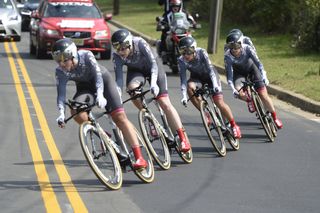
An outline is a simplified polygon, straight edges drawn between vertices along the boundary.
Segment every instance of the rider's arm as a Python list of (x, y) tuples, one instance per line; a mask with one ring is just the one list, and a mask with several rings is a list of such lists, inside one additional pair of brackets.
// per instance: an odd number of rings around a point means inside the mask
[(200, 49), (202, 50), (200, 51), (202, 55), (206, 69), (207, 70), (209, 71), (210, 78), (211, 80), (213, 85), (213, 89), (218, 89), (220, 92), (221, 88), (219, 85), (218, 80), (218, 76), (216, 75), (217, 71), (211, 63), (211, 62), (206, 51), (204, 49)]
[[(233, 81), (233, 72), (232, 61), (228, 55), (226, 54), (225, 53), (224, 60), (224, 61), (226, 73), (228, 85), (233, 89), (231, 90), (235, 90), (234, 84)], [(228, 50), (227, 53), (229, 52)]]
[(180, 74), (181, 89), (182, 95), (183, 97), (187, 97), (187, 78), (186, 71), (187, 69), (185, 63), (184, 63), (182, 58), (180, 57), (178, 60), (179, 76)]
[(245, 49), (246, 53), (251, 57), (255, 64), (258, 68), (263, 76), (264, 74), (265, 76), (264, 69), (264, 68), (257, 55), (256, 51), (254, 51), (254, 50), (251, 46), (247, 45)]
[(139, 48), (141, 52), (147, 59), (148, 63), (150, 63), (151, 67), (151, 85), (156, 85), (157, 80), (158, 76), (158, 67), (155, 56), (154, 55), (150, 47), (145, 40), (140, 40), (138, 44)]
[(103, 80), (102, 75), (101, 69), (92, 52), (90, 51), (88, 51), (87, 54), (89, 64), (91, 71), (93, 71), (95, 75), (95, 81), (96, 85), (97, 95), (99, 95), (103, 94), (104, 88)]
[(68, 79), (67, 78), (64, 74), (63, 76), (63, 71), (57, 68), (56, 71), (56, 78), (57, 96), (57, 105), (58, 109), (60, 112), (65, 111), (65, 107), (66, 93), (66, 87)]
[(113, 53), (113, 61), (115, 74), (115, 78), (117, 85), (121, 90), (123, 86), (123, 65), (124, 65), (123, 61), (119, 55), (115, 53)]

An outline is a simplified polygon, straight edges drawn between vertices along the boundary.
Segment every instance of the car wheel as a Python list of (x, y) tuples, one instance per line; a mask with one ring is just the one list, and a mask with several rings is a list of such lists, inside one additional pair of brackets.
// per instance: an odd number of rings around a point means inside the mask
[[(36, 53), (36, 49), (34, 45), (33, 44), (32, 40), (30, 37), (29, 48), (29, 52), (32, 56), (33, 55)], [(31, 38), (31, 35), (30, 36)]]
[(100, 52), (100, 57), (101, 59), (105, 59), (109, 60), (111, 57), (111, 45), (110, 43), (107, 47), (107, 48), (104, 52)]
[(42, 59), (46, 57), (47, 55), (45, 50), (40, 47), (40, 43), (38, 42), (37, 42), (35, 54), (36, 54), (37, 59)]

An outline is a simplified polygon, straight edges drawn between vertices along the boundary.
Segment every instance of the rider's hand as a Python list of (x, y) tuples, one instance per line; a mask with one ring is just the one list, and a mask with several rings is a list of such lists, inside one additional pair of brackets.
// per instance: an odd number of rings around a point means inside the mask
[(266, 76), (263, 80), (266, 86), (270, 85), (269, 84), (269, 81), (267, 77)]
[(122, 92), (121, 88), (117, 86), (117, 90), (120, 97), (121, 99), (122, 97)]
[(235, 98), (239, 98), (239, 92), (235, 89), (233, 89), (233, 95)]
[(187, 98), (185, 97), (181, 99), (181, 104), (186, 107), (187, 107)]
[(65, 126), (65, 117), (64, 110), (58, 110), (60, 111), (60, 115), (59, 116), (56, 120), (60, 128), (64, 128)]
[(104, 98), (103, 94), (98, 94), (96, 100), (96, 102), (99, 108), (104, 108), (106, 106), (107, 102), (108, 101)]
[(150, 90), (152, 94), (156, 97), (158, 96), (159, 92), (159, 88), (157, 84), (153, 84), (155, 85), (151, 85)]
[(262, 70), (261, 73), (262, 73), (262, 77), (263, 81), (267, 87), (269, 84), (269, 79), (268, 81), (267, 75), (265, 70)]

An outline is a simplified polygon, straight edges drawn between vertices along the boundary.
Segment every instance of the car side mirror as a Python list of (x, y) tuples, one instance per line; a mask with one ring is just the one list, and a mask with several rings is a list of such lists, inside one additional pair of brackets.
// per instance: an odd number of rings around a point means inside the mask
[(108, 21), (112, 19), (112, 13), (107, 13), (103, 15), (105, 16), (104, 17), (105, 21)]

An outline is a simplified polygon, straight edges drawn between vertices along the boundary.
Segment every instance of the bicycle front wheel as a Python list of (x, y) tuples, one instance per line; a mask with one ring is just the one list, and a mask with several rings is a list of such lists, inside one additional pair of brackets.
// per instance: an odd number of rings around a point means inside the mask
[(225, 140), (227, 140), (232, 148), (237, 151), (240, 147), (239, 139), (235, 138), (232, 131), (231, 127), (227, 125), (225, 120), (222, 115), (218, 107), (214, 106), (214, 110), (216, 114), (217, 117), (221, 123), (221, 124), (223, 127), (223, 133)]
[(274, 142), (275, 138), (270, 125), (273, 125), (269, 123), (269, 121), (268, 116), (266, 112), (263, 104), (258, 94), (256, 93), (252, 93), (252, 96), (253, 100), (256, 110), (257, 115), (261, 123), (266, 134), (266, 135), (270, 141), (270, 142)]
[(160, 167), (165, 170), (169, 169), (171, 165), (171, 158), (169, 150), (167, 145), (166, 140), (159, 126), (157, 121), (154, 120), (156, 119), (149, 114), (145, 109), (141, 109), (139, 113), (139, 123), (142, 134), (148, 148), (153, 158)]
[(206, 131), (211, 142), (213, 146), (221, 157), (224, 157), (226, 154), (226, 146), (224, 138), (221, 127), (221, 125), (216, 117), (215, 112), (213, 112), (211, 108), (207, 102), (205, 101), (201, 101), (200, 108), (201, 117)]
[(108, 188), (112, 190), (118, 190), (122, 185), (122, 171), (116, 154), (114, 150), (108, 140), (108, 136), (104, 132), (99, 130), (96, 126), (92, 125), (91, 122), (87, 121), (80, 125), (79, 134), (80, 141), (81, 147), (88, 163), (91, 168), (99, 180)]

